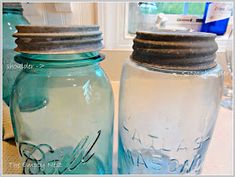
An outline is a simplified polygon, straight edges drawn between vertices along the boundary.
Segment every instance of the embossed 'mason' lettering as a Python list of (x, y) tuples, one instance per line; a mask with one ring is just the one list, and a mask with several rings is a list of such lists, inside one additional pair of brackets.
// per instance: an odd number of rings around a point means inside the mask
[(141, 153), (139, 153), (137, 157), (137, 166), (144, 165), (146, 169), (147, 167), (148, 169), (148, 167)]
[[(205, 149), (207, 147), (210, 140), (210, 135), (204, 136), (200, 136), (194, 139), (187, 139), (183, 136), (174, 143), (170, 142), (167, 136), (159, 134), (155, 135), (155, 131), (151, 131), (148, 133), (145, 132), (141, 135), (142, 131), (135, 128), (130, 128), (127, 122), (123, 121), (121, 132), (122, 134), (121, 138), (125, 135), (125, 140), (127, 139), (130, 141), (124, 145), (125, 152), (124, 156), (126, 164), (130, 165), (130, 168), (135, 169), (141, 171), (148, 169), (147, 171), (152, 170), (156, 173), (161, 174), (177, 174), (181, 173), (183, 174), (192, 172), (197, 174), (200, 173), (201, 168), (201, 164), (204, 157)], [(187, 153), (186, 159), (179, 162), (176, 158), (179, 154), (183, 154)], [(189, 157), (188, 152), (191, 152), (196, 155)], [(170, 157), (172, 153), (170, 152), (177, 153), (174, 157)], [(168, 131), (170, 130), (167, 128), (165, 129)]]
[(178, 160), (176, 159), (170, 159), (169, 157), (162, 154), (151, 154), (151, 156), (148, 155), (150, 154), (145, 154), (140, 152), (134, 151), (134, 152), (128, 149), (125, 153), (125, 159), (127, 163), (128, 164), (132, 166), (131, 168), (151, 169), (155, 171), (159, 174), (167, 174), (165, 173), (174, 174), (182, 174), (189, 173), (193, 171), (197, 174), (200, 172), (201, 164), (201, 155), (199, 154), (195, 155), (195, 156), (191, 162), (189, 160), (185, 160), (183, 164), (180, 164)]

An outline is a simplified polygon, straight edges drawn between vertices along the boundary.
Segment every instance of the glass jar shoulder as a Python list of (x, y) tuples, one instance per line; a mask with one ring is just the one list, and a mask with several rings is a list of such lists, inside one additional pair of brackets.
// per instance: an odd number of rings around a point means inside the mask
[(25, 111), (29, 111), (36, 110), (44, 106), (44, 103), (47, 104), (53, 100), (57, 99), (61, 100), (65, 100), (69, 99), (74, 104), (90, 102), (95, 105), (96, 103), (103, 102), (103, 100), (108, 100), (113, 95), (111, 85), (102, 69), (98, 67), (97, 69), (88, 70), (81, 72), (79, 68), (55, 69), (44, 69), (40, 71), (34, 72), (23, 69), (16, 79), (13, 88), (12, 96), (13, 100), (11, 101), (13, 106), (19, 104), (21, 110)]
[(84, 87), (88, 86), (89, 85), (93, 87), (95, 90), (95, 88), (111, 90), (111, 85), (105, 73), (101, 67), (97, 64), (96, 65), (83, 67), (75, 67), (59, 69), (57, 68), (34, 68), (33, 66), (27, 65), (22, 66), (22, 71), (18, 76), (15, 82), (15, 88), (18, 89), (26, 88), (27, 86), (27, 90), (31, 88), (40, 87), (47, 87), (48, 89), (53, 88)]
[(132, 77), (137, 77), (146, 78), (148, 79), (157, 77), (159, 78), (161, 77), (165, 79), (170, 79), (174, 78), (181, 79), (185, 79), (200, 78), (204, 79), (215, 78), (219, 78), (217, 77), (223, 78), (223, 71), (220, 65), (218, 63), (216, 67), (209, 69), (205, 70), (193, 71), (171, 70), (162, 69), (148, 65), (143, 64), (139, 64), (135, 62), (130, 59), (127, 59), (123, 67), (123, 75), (125, 75), (125, 77), (131, 76)]

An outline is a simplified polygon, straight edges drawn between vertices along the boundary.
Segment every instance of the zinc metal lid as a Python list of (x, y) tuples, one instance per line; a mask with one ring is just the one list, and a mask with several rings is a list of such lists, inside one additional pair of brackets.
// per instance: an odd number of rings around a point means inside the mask
[(85, 26), (34, 26), (29, 25), (25, 26), (16, 26), (17, 31), (13, 36), (17, 38), (15, 42), (16, 42), (17, 46), (15, 49), (15, 51), (23, 53), (36, 54), (71, 54), (88, 52), (97, 51), (101, 50), (103, 47), (102, 40), (102, 34), (99, 30), (99, 26), (95, 25)]
[(216, 36), (215, 34), (198, 32), (182, 32), (164, 31), (159, 32), (137, 32), (134, 41), (133, 48), (134, 50), (131, 57), (134, 61), (163, 69), (184, 70), (202, 70), (212, 68), (216, 66), (215, 58), (218, 47), (215, 41)]

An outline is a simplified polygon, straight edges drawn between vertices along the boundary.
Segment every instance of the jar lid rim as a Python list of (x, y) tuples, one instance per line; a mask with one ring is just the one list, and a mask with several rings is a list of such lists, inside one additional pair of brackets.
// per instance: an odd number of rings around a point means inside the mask
[(42, 26), (23, 25), (16, 26), (17, 32), (12, 35), (17, 38), (15, 42), (16, 42), (17, 46), (14, 51), (25, 53), (32, 53), (37, 54), (35, 53), (46, 54), (66, 54), (90, 52), (94, 51), (98, 51), (103, 48), (102, 37), (102, 33), (99, 29), (99, 25), (73, 25), (75, 26), (57, 25), (53, 26), (47, 25)]
[[(75, 29), (82, 28), (80, 29), (89, 28), (99, 28), (99, 25), (16, 25), (17, 30), (26, 30), (27, 28), (27, 30), (31, 29), (29, 30), (36, 29), (34, 30), (39, 29), (42, 33), (43, 31), (41, 30), (52, 29), (56, 29), (54, 30), (63, 29)], [(32, 30), (31, 32), (33, 32)]]
[(178, 31), (170, 30), (161, 30), (159, 31), (154, 32), (144, 31), (137, 31), (136, 34), (139, 35), (149, 36), (153, 37), (160, 36), (165, 36), (165, 37), (169, 36), (170, 38), (170, 36), (179, 37), (177, 38), (181, 37), (185, 38), (186, 37), (195, 37), (193, 38), (197, 37), (202, 38), (200, 37), (205, 38), (203, 37), (210, 38), (215, 38), (217, 35), (213, 33), (197, 32)]
[(148, 32), (138, 31), (133, 41), (133, 51), (130, 57), (135, 61), (152, 65), (154, 65), (161, 68), (168, 69), (183, 70), (181, 69), (190, 70), (197, 70), (208, 69), (216, 66), (215, 57), (218, 46), (215, 40), (216, 35), (215, 34), (200, 32), (176, 32), (170, 31)]

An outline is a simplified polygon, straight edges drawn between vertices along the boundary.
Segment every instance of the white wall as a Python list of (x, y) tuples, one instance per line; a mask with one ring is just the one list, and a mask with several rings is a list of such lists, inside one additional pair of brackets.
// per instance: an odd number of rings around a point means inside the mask
[(96, 14), (96, 3), (85, 3), (78, 2), (80, 3), (23, 3), (22, 5), (24, 9), (24, 15), (29, 21), (32, 25), (86, 25), (90, 25), (95, 24), (97, 23)]

